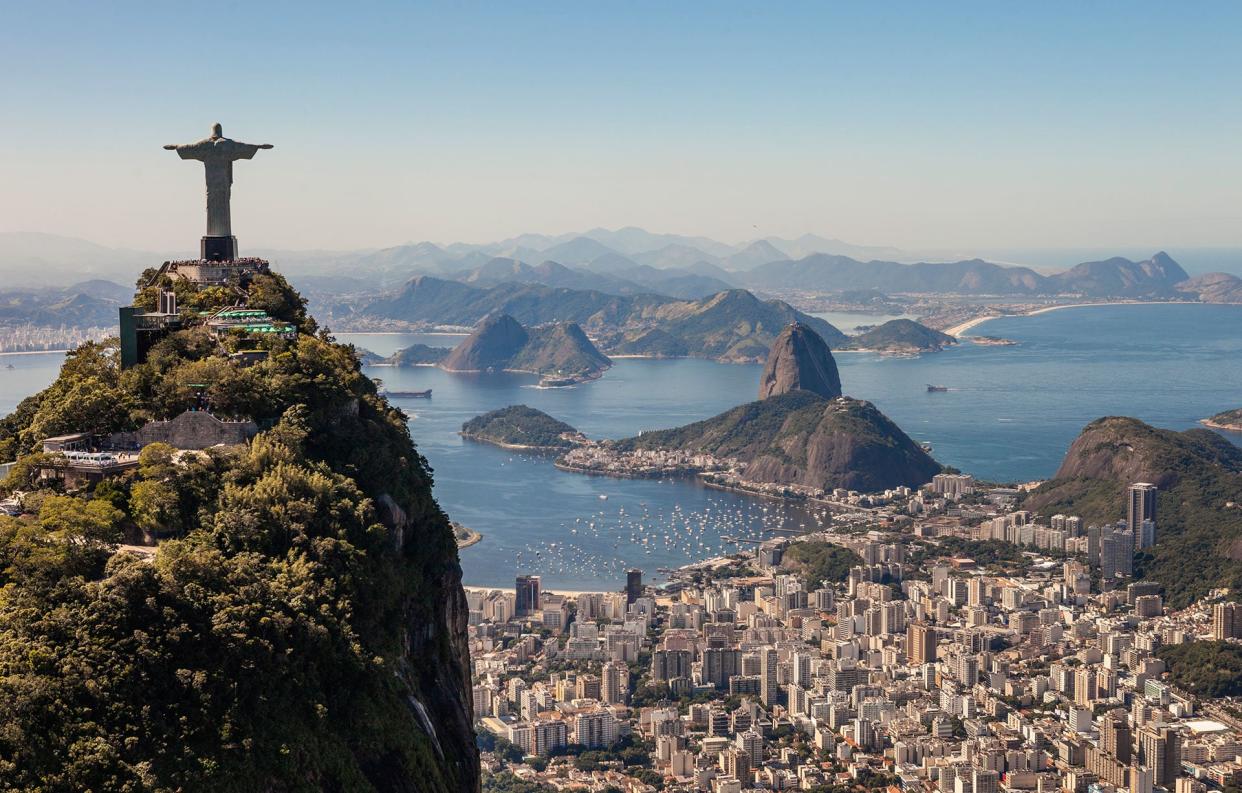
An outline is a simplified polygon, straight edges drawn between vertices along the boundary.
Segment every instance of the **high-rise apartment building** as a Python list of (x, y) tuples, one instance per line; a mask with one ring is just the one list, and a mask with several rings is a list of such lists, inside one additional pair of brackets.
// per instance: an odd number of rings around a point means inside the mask
[(760, 670), (760, 700), (765, 707), (771, 707), (779, 702), (778, 654), (775, 648), (768, 647), (759, 650)]
[(936, 661), (937, 637), (934, 627), (923, 623), (910, 623), (907, 632), (907, 654), (911, 665), (916, 666)]
[(541, 577), (537, 575), (521, 575), (516, 577), (516, 601), (515, 616), (520, 618), (539, 614), (541, 610)]
[(1181, 743), (1177, 731), (1167, 727), (1144, 727), (1138, 735), (1139, 762), (1152, 770), (1154, 784), (1166, 787), (1172, 787), (1175, 779), (1180, 775)]
[(1224, 602), (1213, 605), (1213, 639), (1222, 640), (1232, 638), (1242, 638), (1242, 604), (1231, 602)]
[(627, 604), (632, 604), (642, 595), (642, 571), (639, 569), (629, 569), (626, 575), (626, 598)]
[[(1127, 504), (1127, 525), (1138, 540), (1142, 540), (1142, 529), (1145, 521), (1152, 521), (1151, 539), (1154, 544), (1155, 532), (1157, 488), (1154, 484), (1140, 482), (1132, 484), (1128, 489)], [(1138, 548), (1148, 547), (1139, 543)]]

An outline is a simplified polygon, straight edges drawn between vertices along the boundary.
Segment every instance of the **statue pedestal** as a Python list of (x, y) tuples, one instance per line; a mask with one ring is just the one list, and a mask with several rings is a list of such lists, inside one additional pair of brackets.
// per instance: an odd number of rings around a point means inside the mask
[(237, 259), (237, 241), (235, 236), (204, 236), (201, 238), (200, 259), (214, 261), (231, 261)]

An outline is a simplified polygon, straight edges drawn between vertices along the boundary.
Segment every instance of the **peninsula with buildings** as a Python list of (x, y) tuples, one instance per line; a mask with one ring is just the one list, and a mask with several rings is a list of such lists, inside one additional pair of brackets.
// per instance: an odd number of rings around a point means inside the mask
[(557, 466), (567, 470), (625, 476), (698, 476), (711, 486), (796, 498), (830, 499), (835, 491), (874, 491), (922, 485), (942, 469), (926, 452), (869, 402), (843, 397), (838, 370), (826, 342), (808, 326), (797, 322), (786, 327), (771, 346), (761, 380), (758, 399), (712, 418), (675, 429), (648, 431), (632, 438), (579, 445), (558, 458)]

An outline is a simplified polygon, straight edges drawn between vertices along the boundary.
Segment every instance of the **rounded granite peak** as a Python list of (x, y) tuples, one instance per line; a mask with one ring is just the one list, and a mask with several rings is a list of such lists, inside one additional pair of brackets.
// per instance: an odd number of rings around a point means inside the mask
[(806, 324), (795, 322), (785, 327), (774, 342), (769, 353), (759, 388), (759, 400), (799, 390), (808, 391), (830, 399), (842, 396), (841, 382), (835, 361), (827, 344), (817, 333)]

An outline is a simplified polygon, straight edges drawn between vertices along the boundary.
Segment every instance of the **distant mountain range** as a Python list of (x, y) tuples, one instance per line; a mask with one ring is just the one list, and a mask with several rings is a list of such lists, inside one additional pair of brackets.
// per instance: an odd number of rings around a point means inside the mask
[(777, 261), (764, 264), (738, 278), (743, 285), (771, 290), (798, 290), (827, 292), (864, 289), (875, 289), (886, 293), (953, 294), (1018, 296), (1051, 295), (1122, 298), (1186, 297), (1177, 286), (1190, 280), (1188, 274), (1167, 253), (1159, 252), (1146, 261), (1136, 262), (1119, 257), (1079, 264), (1061, 273), (1044, 275), (1026, 267), (1003, 266), (978, 259), (954, 262), (926, 262), (909, 264), (887, 261), (862, 262), (848, 257), (817, 254), (795, 261)]
[[(400, 288), (412, 278), (424, 274), (486, 288), (507, 282), (633, 296), (647, 293), (679, 299), (700, 299), (737, 286), (770, 295), (875, 292), (885, 295), (902, 294), (1018, 297), (1059, 296), (1098, 299), (1196, 299), (1214, 302), (1242, 302), (1242, 278), (1223, 272), (1192, 277), (1163, 251), (1141, 261), (1115, 257), (1080, 263), (1054, 273), (975, 258), (955, 261), (921, 260), (894, 248), (859, 246), (810, 234), (790, 239), (768, 237), (730, 245), (702, 237), (652, 233), (631, 227), (552, 236), (529, 234), (493, 243), (439, 245), (425, 241), (381, 249), (346, 251), (279, 251), (243, 248), (243, 252), (268, 258), (302, 288), (320, 310), (347, 296), (371, 296)], [(95, 277), (127, 283), (135, 269), (193, 255), (192, 251), (153, 253), (108, 248), (78, 239), (43, 234), (0, 232), (0, 277), (10, 284), (33, 287), (57, 286)]]
[[(1087, 292), (1143, 293), (1153, 282), (1170, 280), (1154, 271), (1144, 272), (1144, 263), (1117, 258), (1088, 262), (1051, 277), (1030, 267), (1004, 265), (982, 259), (944, 260), (944, 255), (918, 255), (892, 247), (856, 245), (811, 234), (787, 239), (771, 236), (732, 245), (705, 237), (663, 234), (628, 227), (616, 230), (598, 229), (556, 236), (529, 234), (481, 245), (420, 242), (377, 249), (345, 251), (298, 251), (251, 249), (243, 244), (245, 254), (266, 257), (295, 280), (310, 287), (338, 291), (364, 291), (394, 287), (416, 275), (453, 276), (478, 270), (496, 259), (514, 260), (533, 267), (549, 262), (635, 283), (644, 289), (678, 297), (700, 297), (721, 289), (720, 282), (694, 289), (659, 283), (693, 275), (713, 278), (728, 285), (755, 288), (825, 288), (834, 292), (850, 288), (876, 288), (888, 292), (958, 292), (1001, 294)], [(90, 276), (127, 283), (135, 269), (195, 255), (193, 250), (155, 252), (115, 249), (70, 237), (24, 232), (0, 232), (0, 277), (17, 286), (63, 286)], [(1232, 258), (1224, 251), (1211, 251), (1207, 264), (1224, 264)], [(1242, 272), (1242, 251), (1237, 251), (1237, 270)]]
[(772, 342), (785, 326), (793, 322), (806, 323), (831, 344), (844, 345), (849, 337), (826, 321), (805, 314), (778, 300), (763, 301), (746, 290), (727, 290), (700, 300), (684, 300), (648, 294), (629, 296), (586, 290), (506, 283), (487, 288), (422, 275), (409, 281), (403, 288), (340, 317), (354, 326), (399, 328), (435, 325), (472, 326), (489, 316), (508, 315), (523, 325), (533, 326), (551, 323), (574, 323), (596, 336), (603, 348), (618, 355), (693, 356), (729, 361), (763, 361)]
[(65, 326), (78, 328), (114, 326), (117, 322), (119, 306), (129, 304), (133, 296), (133, 289), (103, 280), (90, 280), (64, 288), (25, 289), (0, 291), (0, 325), (31, 325), (45, 327)]

